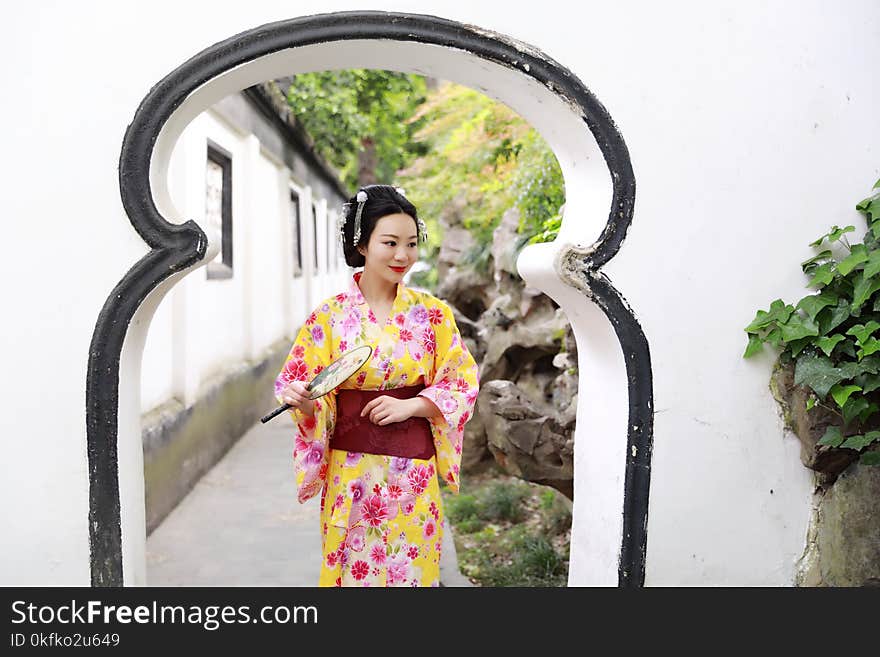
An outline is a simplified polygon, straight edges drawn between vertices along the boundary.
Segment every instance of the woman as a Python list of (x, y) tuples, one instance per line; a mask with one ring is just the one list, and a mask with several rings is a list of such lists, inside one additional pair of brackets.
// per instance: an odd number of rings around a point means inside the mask
[[(471, 416), (478, 392), (478, 367), (461, 338), (449, 307), (432, 295), (407, 288), (401, 280), (418, 258), (418, 239), (426, 239), (425, 226), (401, 190), (385, 185), (364, 186), (344, 207), (342, 235), (346, 263), (364, 270), (355, 273), (347, 291), (326, 300), (311, 313), (300, 331), (275, 384), (276, 398), (291, 405), (296, 429), (294, 457), (300, 503), (321, 492), (322, 562), (319, 586), (438, 586), (443, 517), (438, 477), (457, 493), (464, 426)], [(308, 400), (305, 384), (340, 354), (364, 343), (374, 347), (370, 361), (332, 393), (313, 401)]]

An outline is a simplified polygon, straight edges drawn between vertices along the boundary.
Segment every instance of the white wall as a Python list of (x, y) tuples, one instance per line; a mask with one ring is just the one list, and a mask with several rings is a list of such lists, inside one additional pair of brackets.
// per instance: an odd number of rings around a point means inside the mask
[[(414, 0), (378, 3), (371, 8), (432, 14), (497, 31), (536, 45), (579, 77), (609, 109), (630, 148), (638, 186), (634, 222), (622, 250), (605, 270), (633, 307), (650, 341), (657, 412), (648, 540), (647, 584), (792, 584), (794, 561), (803, 547), (811, 486), (766, 389), (771, 358), (745, 363), (743, 326), (772, 298), (798, 299), (805, 291), (797, 265), (810, 252), (806, 245), (832, 223), (859, 221), (851, 209), (880, 175), (876, 154), (880, 89), (868, 83), (880, 54), (880, 4), (866, 0), (833, 5), (821, 2), (615, 3), (543, 2), (542, 11), (502, 3)], [(354, 2), (257, 0), (206, 12), (199, 6), (161, 0), (144, 13), (104, 1), (16, 6), (15, 29), (3, 40), (2, 76), (16, 89), (15, 100), (0, 107), (0, 118), (7, 127), (1, 173), (8, 186), (6, 213), (12, 232), (2, 270), (10, 321), (3, 322), (4, 357), (11, 372), (0, 389), (8, 406), (0, 430), (7, 452), (1, 475), (6, 525), (0, 580), (3, 584), (89, 584), (88, 489), (84, 412), (86, 362), (95, 320), (111, 289), (147, 248), (126, 220), (119, 198), (117, 167), (122, 136), (142, 98), (156, 82), (198, 51), (237, 32), (286, 17), (359, 8)], [(581, 356), (581, 405), (576, 437), (576, 497), (570, 582), (615, 584), (614, 546), (619, 544), (620, 445), (627, 440), (618, 410), (626, 404), (618, 348), (601, 314), (569, 296), (563, 306), (574, 323)], [(587, 245), (597, 237), (607, 215), (607, 174), (593, 147), (571, 132), (572, 124), (540, 90), (506, 77), (497, 94), (543, 131), (559, 154), (570, 184), (562, 239)], [(461, 83), (493, 79), (492, 67), (417, 55), (394, 62), (422, 66)], [(212, 293), (198, 291), (199, 268), (178, 285), (193, 322)], [(123, 504), (137, 506), (136, 462), (121, 460)], [(121, 424), (121, 458), (136, 451), (137, 428)], [(124, 541), (137, 543), (137, 515), (124, 510)], [(137, 583), (137, 549), (127, 549), (127, 582)], [(568, 293), (548, 277), (545, 289), (561, 299)], [(206, 360), (225, 351), (219, 341), (206, 344)], [(57, 97), (46, 80), (70, 82)], [(531, 276), (550, 264), (530, 262)], [(39, 422), (51, 400), (51, 423)], [(58, 176), (45, 176), (48, 155)], [(390, 63), (379, 54), (359, 61)], [(601, 404), (583, 392), (602, 391)], [(120, 421), (138, 409), (120, 409)], [(124, 390), (143, 400), (136, 386)]]
[[(349, 270), (339, 266), (325, 274), (325, 252), (318, 271), (292, 278), (292, 228), (288, 205), (291, 185), (302, 194), (305, 186), (296, 184), (286, 166), (263, 148), (254, 136), (240, 131), (209, 110), (198, 116), (180, 136), (169, 164), (168, 184), (172, 200), (184, 218), (194, 218), (201, 224), (205, 216), (205, 168), (208, 143), (223, 150), (232, 158), (233, 238), (233, 278), (209, 278), (204, 267), (176, 286), (160, 303), (150, 326), (143, 355), (141, 408), (145, 412), (174, 397), (189, 406), (196, 400), (201, 386), (243, 362), (256, 360), (261, 352), (280, 339), (293, 336), (308, 314), (304, 302), (307, 283), (311, 298), (343, 288)], [(303, 238), (303, 260), (314, 258), (310, 221)], [(319, 237), (326, 237), (326, 227), (319, 217)], [(326, 199), (319, 199), (320, 205), (327, 205)], [(326, 249), (326, 238), (319, 247)], [(175, 377), (183, 382), (175, 386)]]

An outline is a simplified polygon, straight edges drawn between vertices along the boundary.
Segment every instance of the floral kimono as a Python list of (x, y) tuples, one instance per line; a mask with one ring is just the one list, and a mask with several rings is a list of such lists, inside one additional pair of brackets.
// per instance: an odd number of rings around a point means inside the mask
[(433, 402), (443, 415), (429, 420), (436, 456), (422, 460), (329, 449), (336, 415), (336, 391), (316, 400), (313, 418), (297, 410), (291, 411), (296, 426), (294, 456), (299, 502), (303, 502), (321, 492), (322, 557), (319, 586), (438, 586), (443, 518), (438, 477), (457, 493), (464, 427), (472, 413), (478, 393), (478, 368), (460, 335), (449, 307), (432, 295), (399, 285), (386, 325), (380, 326), (360, 291), (358, 271), (346, 291), (328, 299), (310, 314), (299, 333), (275, 384), (276, 397), (290, 380), (309, 381), (337, 356), (363, 343), (374, 347), (371, 359), (339, 388), (378, 390), (423, 384), (425, 388), (419, 394)]

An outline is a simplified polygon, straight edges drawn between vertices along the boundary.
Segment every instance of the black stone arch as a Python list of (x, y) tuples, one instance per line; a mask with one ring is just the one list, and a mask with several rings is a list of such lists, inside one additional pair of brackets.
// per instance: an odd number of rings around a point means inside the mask
[(113, 288), (99, 314), (90, 346), (86, 386), (87, 443), (90, 493), (89, 531), (92, 586), (121, 586), (123, 582), (120, 506), (117, 453), (119, 370), (121, 351), (130, 321), (149, 293), (167, 278), (201, 261), (206, 253), (207, 237), (194, 221), (173, 225), (160, 215), (153, 200), (149, 175), (152, 150), (163, 125), (194, 89), (231, 68), (279, 50), (320, 43), (358, 39), (409, 41), (454, 48), (528, 75), (570, 103), (577, 104), (604, 157), (612, 179), (613, 193), (608, 223), (590, 253), (579, 256), (575, 274), (587, 297), (599, 306), (611, 322), (622, 347), (628, 379), (629, 408), (622, 539), (619, 561), (619, 586), (640, 587), (644, 583), (651, 456), (653, 437), (652, 374), (647, 340), (630, 307), (599, 268), (618, 252), (632, 219), (636, 184), (626, 144), (605, 107), (570, 71), (532, 48), (518, 49), (511, 39), (438, 17), (375, 11), (353, 11), (303, 17), (264, 25), (233, 36), (202, 51), (166, 76), (145, 96), (125, 134), (119, 162), (119, 178), (122, 201), (132, 225), (152, 250), (135, 264)]

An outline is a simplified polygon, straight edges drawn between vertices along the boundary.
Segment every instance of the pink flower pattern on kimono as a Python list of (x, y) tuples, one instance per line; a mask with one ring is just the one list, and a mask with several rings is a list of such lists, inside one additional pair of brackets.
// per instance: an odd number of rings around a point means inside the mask
[[(358, 336), (362, 329), (362, 317), (360, 312), (357, 308), (353, 308), (345, 314), (341, 327), (342, 335), (346, 343), (346, 348), (349, 341), (354, 341)], [(341, 349), (342, 352), (347, 349)]]

